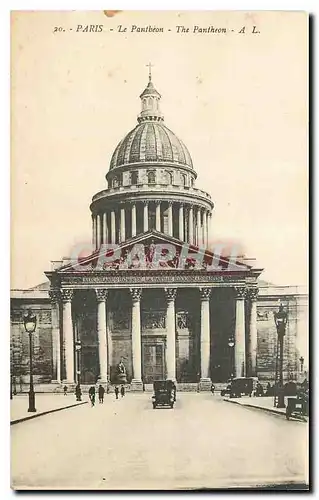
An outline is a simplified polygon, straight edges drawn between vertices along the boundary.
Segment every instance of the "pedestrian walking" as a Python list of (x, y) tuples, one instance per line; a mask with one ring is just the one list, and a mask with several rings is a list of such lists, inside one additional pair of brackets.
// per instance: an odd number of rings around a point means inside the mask
[(95, 404), (95, 386), (91, 386), (89, 390), (89, 397), (91, 402), (91, 406), (92, 408)]
[(102, 385), (99, 385), (98, 391), (99, 397), (99, 403), (102, 404), (103, 404), (104, 400), (105, 389), (104, 388)]
[(81, 401), (81, 397), (82, 393), (81, 389), (80, 384), (77, 384), (76, 388), (75, 389), (76, 401)]
[(116, 399), (118, 399), (119, 393), (119, 389), (116, 385), (114, 390), (115, 392)]
[(65, 385), (63, 389), (64, 393), (64, 396), (68, 395), (67, 394), (67, 386)]
[(124, 385), (122, 385), (120, 390), (121, 394), (122, 399), (123, 398), (125, 394), (125, 389)]

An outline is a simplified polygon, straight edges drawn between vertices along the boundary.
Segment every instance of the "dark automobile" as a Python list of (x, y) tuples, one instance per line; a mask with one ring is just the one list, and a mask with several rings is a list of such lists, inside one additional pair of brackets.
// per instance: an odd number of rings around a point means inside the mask
[(231, 397), (241, 397), (242, 395), (251, 396), (253, 393), (255, 391), (258, 379), (255, 377), (240, 377), (229, 380), (226, 388), (221, 390), (221, 396), (229, 395)]
[(154, 409), (159, 406), (168, 406), (172, 409), (176, 400), (176, 387), (173, 381), (169, 380), (161, 380), (159, 381), (154, 381), (153, 385), (154, 393), (152, 397), (152, 403)]

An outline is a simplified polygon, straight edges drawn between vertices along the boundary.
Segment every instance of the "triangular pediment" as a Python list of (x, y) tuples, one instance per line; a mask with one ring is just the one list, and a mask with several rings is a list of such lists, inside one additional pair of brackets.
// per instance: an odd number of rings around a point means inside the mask
[(191, 245), (168, 235), (155, 230), (152, 230), (126, 240), (123, 244), (105, 244), (88, 256), (76, 259), (57, 269), (57, 273), (65, 273), (95, 270), (97, 271), (118, 270), (176, 269), (185, 270), (197, 269), (215, 272), (249, 272), (254, 268), (235, 256), (222, 256), (216, 251)]

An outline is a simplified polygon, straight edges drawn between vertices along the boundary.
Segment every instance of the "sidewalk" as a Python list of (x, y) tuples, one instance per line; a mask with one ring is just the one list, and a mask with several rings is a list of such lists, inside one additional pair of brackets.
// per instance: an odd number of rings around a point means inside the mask
[[(286, 412), (286, 408), (274, 408), (274, 397), (242, 397), (240, 398), (224, 398), (224, 402), (225, 401), (232, 403), (241, 405), (247, 407), (251, 407), (259, 409), (273, 413), (278, 414), (285, 416)], [(285, 405), (287, 405), (287, 399), (285, 396)], [(308, 417), (305, 417), (307, 421), (308, 421)]]
[(12, 400), (10, 400), (10, 421), (11, 425), (43, 415), (68, 408), (88, 403), (88, 399), (86, 396), (82, 397), (82, 402), (76, 402), (75, 395), (47, 394), (40, 394), (36, 393), (35, 399), (36, 413), (28, 413), (28, 394), (21, 394), (14, 396)]

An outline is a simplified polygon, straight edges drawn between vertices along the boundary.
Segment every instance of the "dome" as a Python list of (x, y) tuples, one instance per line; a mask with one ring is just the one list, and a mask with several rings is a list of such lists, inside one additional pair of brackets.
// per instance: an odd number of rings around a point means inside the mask
[(110, 165), (110, 170), (124, 165), (147, 162), (152, 162), (167, 163), (185, 166), (193, 168), (192, 159), (186, 147), (178, 137), (160, 121), (155, 121), (147, 120), (140, 123), (132, 130), (125, 137), (118, 145), (113, 154)]

